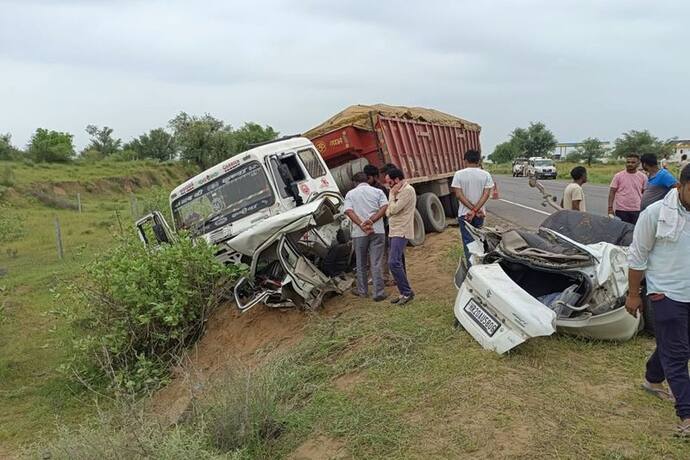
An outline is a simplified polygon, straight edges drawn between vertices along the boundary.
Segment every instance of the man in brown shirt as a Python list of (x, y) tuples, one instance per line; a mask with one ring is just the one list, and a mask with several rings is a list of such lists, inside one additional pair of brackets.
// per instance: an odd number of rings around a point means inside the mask
[(389, 251), (389, 268), (400, 293), (399, 297), (390, 302), (400, 305), (410, 302), (415, 296), (409, 284), (406, 273), (404, 255), (405, 248), (409, 239), (414, 237), (414, 215), (416, 207), (416, 193), (413, 187), (405, 181), (403, 173), (398, 169), (389, 169), (386, 173), (385, 179), (387, 184), (390, 188), (389, 203), (386, 213), (388, 217), (390, 246)]

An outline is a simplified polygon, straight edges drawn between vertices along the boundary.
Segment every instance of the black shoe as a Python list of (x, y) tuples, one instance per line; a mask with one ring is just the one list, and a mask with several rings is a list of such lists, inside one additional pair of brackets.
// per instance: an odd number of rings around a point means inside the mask
[(386, 300), (388, 297), (385, 295), (381, 296), (378, 296), (373, 298), (373, 301), (376, 302), (380, 302)]
[(398, 305), (402, 305), (406, 304), (410, 302), (414, 299), (414, 295), (409, 295), (411, 296), (400, 296), (400, 297), (396, 303)]

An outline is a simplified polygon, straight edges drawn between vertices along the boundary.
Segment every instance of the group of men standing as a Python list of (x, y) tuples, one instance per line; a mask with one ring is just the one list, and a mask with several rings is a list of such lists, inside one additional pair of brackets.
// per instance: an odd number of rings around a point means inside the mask
[(352, 235), (357, 267), (357, 283), (354, 294), (363, 297), (368, 297), (368, 272), (371, 271), (373, 288), (373, 300), (379, 302), (387, 299), (383, 274), (384, 254), (388, 252), (388, 267), (400, 294), (391, 303), (401, 305), (407, 304), (414, 299), (414, 293), (410, 286), (406, 271), (404, 254), (407, 243), (414, 235), (414, 215), (416, 207), (416, 191), (405, 179), (403, 172), (393, 165), (386, 165), (381, 171), (384, 177), (386, 188), (378, 181), (379, 171), (372, 167), (354, 175), (355, 188), (345, 195), (345, 213), (354, 224)]
[[(669, 191), (678, 186), (678, 180), (665, 168), (660, 167), (657, 157), (653, 154), (645, 154), (641, 156), (633, 153), (626, 157), (625, 169), (615, 174), (610, 184), (608, 200), (608, 215), (635, 225), (642, 211), (655, 202), (663, 199)], [(562, 207), (569, 210), (586, 211), (586, 198), (582, 186), (588, 181), (587, 170), (584, 166), (576, 166), (570, 172), (573, 182), (566, 186), (562, 202)]]
[[(401, 306), (413, 300), (415, 295), (408, 280), (405, 262), (405, 248), (414, 235), (414, 222), (416, 206), (416, 191), (405, 179), (404, 173), (394, 165), (388, 163), (380, 170), (368, 164), (363, 171), (354, 175), (355, 188), (345, 195), (345, 213), (353, 224), (352, 238), (356, 260), (357, 283), (353, 293), (361, 297), (368, 297), (369, 271), (373, 287), (373, 301), (378, 302), (386, 300), (384, 272), (388, 269), (400, 294), (390, 302)], [(467, 246), (473, 239), (467, 228), (467, 223), (477, 228), (483, 225), (485, 217), (485, 204), (494, 185), (491, 175), (481, 168), (481, 154), (474, 149), (464, 154), (465, 168), (455, 173), (451, 186), (459, 204), (458, 220), (466, 258), (469, 253)], [(379, 175), (383, 176), (385, 187), (379, 180)], [(387, 267), (384, 266), (387, 252)]]

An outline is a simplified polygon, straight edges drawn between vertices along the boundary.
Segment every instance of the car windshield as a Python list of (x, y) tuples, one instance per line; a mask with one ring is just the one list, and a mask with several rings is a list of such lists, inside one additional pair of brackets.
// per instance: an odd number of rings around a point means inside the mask
[(174, 201), (172, 205), (173, 214), (177, 228), (190, 230), (195, 234), (205, 233), (246, 216), (254, 213), (273, 204), (275, 199), (274, 195), (263, 169), (259, 163), (255, 161), (240, 166), (181, 197)]
[(553, 166), (553, 161), (551, 160), (535, 160), (534, 162), (535, 166), (541, 166), (539, 167), (549, 166)]

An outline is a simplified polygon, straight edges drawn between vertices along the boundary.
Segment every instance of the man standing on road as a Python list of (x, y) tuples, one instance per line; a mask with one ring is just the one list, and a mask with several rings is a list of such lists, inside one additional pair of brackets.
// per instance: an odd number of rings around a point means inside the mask
[(464, 252), (465, 259), (469, 267), (469, 252), (467, 247), (474, 239), (467, 229), (467, 223), (479, 229), (484, 225), (485, 213), (484, 206), (490, 196), (494, 183), (490, 173), (480, 168), (481, 154), (475, 150), (469, 150), (464, 154), (465, 168), (456, 172), (452, 181), (451, 186), (459, 202), (458, 220)]
[[(357, 267), (357, 282), (356, 295), (367, 298), (368, 292), (368, 271), (367, 266), (371, 268), (374, 291), (373, 301), (381, 301), (386, 299), (382, 269), (385, 240), (383, 217), (386, 212), (388, 203), (385, 194), (380, 190), (371, 186), (367, 182), (367, 176), (363, 171), (352, 176), (356, 186), (346, 194), (344, 203), (345, 213), (354, 224), (352, 235)], [(369, 257), (369, 264), (366, 262)]]
[(640, 212), (642, 195), (647, 182), (647, 178), (645, 174), (638, 170), (640, 159), (638, 154), (629, 154), (626, 158), (626, 169), (617, 173), (613, 178), (610, 187), (608, 202), (608, 211), (609, 215), (615, 215), (625, 222), (636, 224)]
[(648, 175), (648, 182), (642, 197), (641, 204), (641, 210), (645, 210), (651, 204), (664, 198), (671, 189), (677, 186), (678, 183), (674, 176), (666, 169), (659, 167), (658, 161), (656, 155), (652, 154), (644, 154), (641, 158), (641, 163), (643, 168)]
[(571, 170), (570, 174), (574, 181), (565, 187), (562, 204), (564, 209), (580, 211), (585, 212), (586, 210), (585, 197), (582, 185), (587, 182), (587, 171), (585, 167), (581, 166), (576, 166)]
[[(651, 304), (655, 323), (656, 349), (646, 364), (646, 379), (642, 388), (663, 399), (675, 400), (676, 413), (681, 420), (678, 430), (678, 436), (690, 438), (690, 376), (688, 370), (690, 355), (690, 166), (686, 166), (681, 173), (681, 186), (672, 190), (663, 199), (654, 203), (641, 213), (629, 251), (629, 291), (626, 301), (626, 308), (634, 317), (643, 307), (640, 291), (642, 278), (646, 277), (647, 293)], [(668, 382), (671, 394), (663, 387), (664, 380)]]
[(687, 154), (683, 154), (681, 157), (679, 164), (679, 168), (681, 172), (689, 163)]
[(392, 168), (387, 170), (385, 178), (387, 184), (390, 188), (390, 201), (386, 213), (388, 217), (390, 246), (389, 251), (389, 268), (397, 286), (400, 294), (398, 298), (391, 301), (392, 304), (403, 305), (414, 299), (414, 293), (410, 287), (406, 272), (404, 253), (408, 240), (414, 238), (414, 218), (416, 206), (416, 190), (404, 180), (404, 174), (398, 169)]

